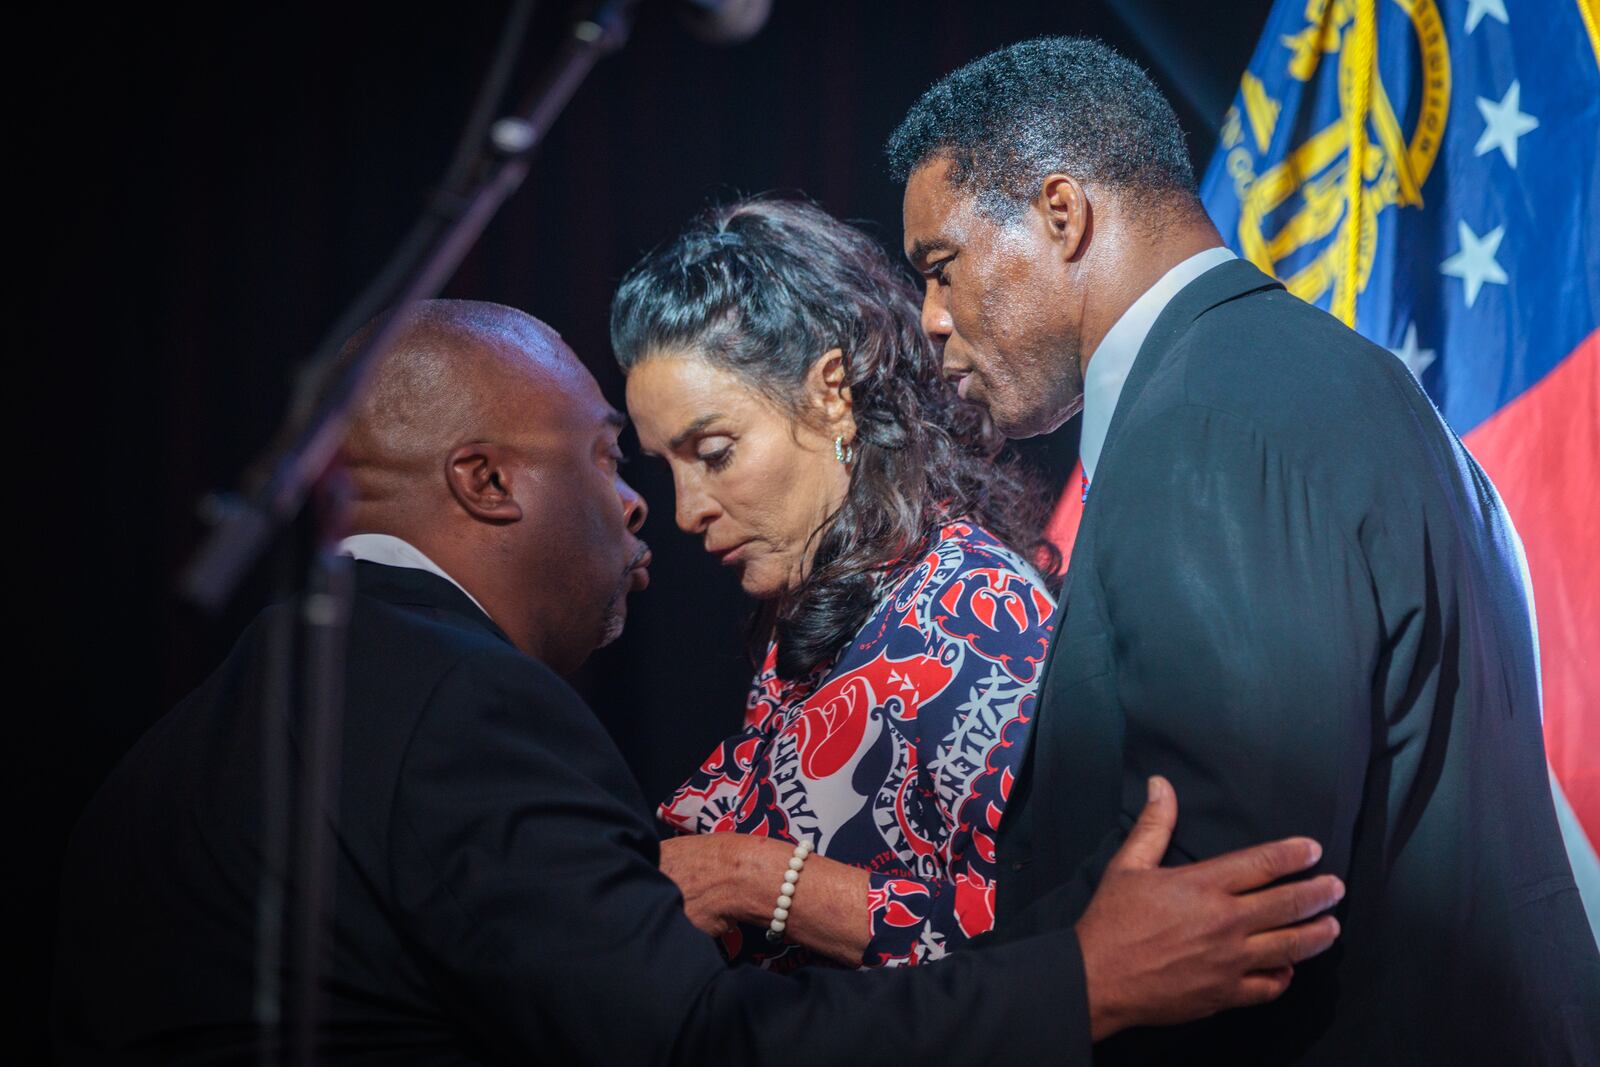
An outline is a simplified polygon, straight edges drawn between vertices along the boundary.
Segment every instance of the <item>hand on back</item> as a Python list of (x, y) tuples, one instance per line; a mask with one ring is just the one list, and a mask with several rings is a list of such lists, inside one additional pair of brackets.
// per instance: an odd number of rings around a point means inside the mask
[(1314, 866), (1321, 857), (1321, 847), (1309, 838), (1287, 838), (1182, 867), (1160, 867), (1176, 822), (1177, 800), (1171, 784), (1158, 777), (1150, 779), (1149, 799), (1127, 839), (1111, 861), (1090, 904), (1076, 925), (1086, 968), (1091, 1029), (1096, 1041), (1129, 1026), (1174, 1024), (1207, 1016), (1227, 1008), (1267, 1003), (1285, 992), (1292, 977), (1294, 964), (1325, 951), (1340, 933), (1337, 919), (1322, 913), (1342, 899), (1345, 886), (1335, 875), (1323, 875), (1278, 886), (1273, 883)]

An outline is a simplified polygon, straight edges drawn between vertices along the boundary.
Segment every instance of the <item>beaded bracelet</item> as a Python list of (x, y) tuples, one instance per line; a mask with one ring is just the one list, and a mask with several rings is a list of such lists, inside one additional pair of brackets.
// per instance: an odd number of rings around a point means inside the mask
[(803, 840), (797, 844), (788, 864), (776, 903), (772, 919), (766, 934), (767, 940), (775, 942), (781, 938), (786, 927), (792, 902), (792, 896), (800, 874), (806, 859), (814, 848), (808, 840)]

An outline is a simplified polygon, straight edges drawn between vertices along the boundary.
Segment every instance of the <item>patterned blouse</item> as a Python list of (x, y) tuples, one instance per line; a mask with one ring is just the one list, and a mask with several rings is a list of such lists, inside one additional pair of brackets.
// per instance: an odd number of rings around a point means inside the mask
[[(879, 603), (853, 641), (804, 679), (789, 683), (777, 677), (775, 644), (752, 685), (743, 730), (721, 743), (701, 766), (659, 809), (659, 817), (680, 833), (739, 832), (791, 841), (807, 837), (819, 853), (869, 870), (871, 934), (863, 959), (866, 966), (915, 964), (936, 959), (994, 925), (995, 835), (1015, 775), (1050, 634), (1054, 602), (1033, 569), (991, 534), (966, 521), (947, 522), (923, 556), (892, 574)], [(733, 959), (784, 971), (816, 960), (799, 946), (774, 947), (754, 928), (728, 934), (723, 945)]]

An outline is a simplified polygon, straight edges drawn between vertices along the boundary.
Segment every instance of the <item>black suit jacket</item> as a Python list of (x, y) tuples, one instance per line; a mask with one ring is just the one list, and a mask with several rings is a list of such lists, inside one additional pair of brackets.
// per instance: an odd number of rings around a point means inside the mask
[[(822, 972), (791, 978), (726, 966), (712, 942), (687, 923), (677, 890), (657, 869), (657, 841), (643, 798), (607, 734), (575, 693), (543, 665), (526, 657), (456, 588), (432, 574), (362, 563), (350, 632), (338, 807), (327, 814), (337, 847), (334, 909), (321, 986), (327, 1009), (319, 1041), (326, 1061), (455, 1063), (854, 1062), (865, 1056), (1089, 1059), (1081, 959), (1070, 932), (909, 972)], [(259, 873), (269, 848), (261, 819), (264, 659), (276, 609), (252, 625), (220, 670), (140, 741), (91, 804), (73, 837), (66, 866), (54, 1020), (59, 1052), (69, 1062), (252, 1062)], [(294, 722), (287, 737), (297, 777), (305, 728)]]
[(1326, 848), (1320, 868), (1347, 881), (1338, 946), (1302, 967), (1280, 1003), (1172, 1030), (1129, 1034), (1096, 1050), (1104, 1061), (1600, 1063), (1600, 966), (1555, 822), (1543, 748), (1534, 644), (1515, 537), (1495, 491), (1399, 360), (1290, 294), (1245, 261), (1216, 267), (1179, 292), (1153, 326), (1121, 394), (1074, 546), (1029, 753), (1001, 829), (997, 925), (1001, 938), (1072, 920), (1143, 801), (1145, 776), (1159, 772), (1174, 781), (1181, 811), (1169, 862), (1191, 861), (1285, 835), (1310, 834)]

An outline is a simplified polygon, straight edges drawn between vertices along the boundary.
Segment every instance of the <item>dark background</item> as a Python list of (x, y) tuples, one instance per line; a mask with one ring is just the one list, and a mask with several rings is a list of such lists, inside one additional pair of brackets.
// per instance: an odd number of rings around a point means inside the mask
[[(224, 618), (202, 619), (171, 596), (175, 573), (202, 533), (194, 505), (207, 490), (230, 487), (276, 426), (294, 367), (391, 250), (442, 173), (505, 16), (505, 3), (214, 5), (190, 11), (49, 15), (42, 31), (13, 41), (47, 71), (17, 97), (13, 163), (27, 195), (13, 201), (25, 292), (11, 392), (22, 434), (12, 466), (13, 507), (35, 542), (12, 556), (21, 575), (15, 662), (19, 816), (41, 841), (26, 864), (11, 960), (35, 999), (18, 1004), (33, 1036), (43, 1016), (60, 849), (82, 806), (128, 744), (215, 665), (268, 592), (259, 579)], [(1173, 97), (1199, 172), (1264, 21), (1270, 0), (1171, 5), (1151, 0), (962, 3), (957, 0), (776, 0), (770, 22), (752, 42), (720, 50), (698, 43), (661, 0), (647, 0), (629, 47), (597, 68), (552, 132), (525, 186), (494, 221), (446, 294), (514, 304), (548, 321), (567, 338), (620, 408), (622, 392), (605, 333), (610, 292), (628, 266), (709, 203), (754, 191), (801, 191), (898, 249), (900, 189), (888, 179), (880, 145), (911, 102), (935, 78), (990, 49), (1031, 36), (1062, 33), (1097, 35), (1141, 61)], [(644, 533), (657, 555), (651, 590), (632, 599), (627, 634), (577, 677), (652, 798), (670, 789), (738, 720), (749, 671), (741, 646), (745, 605), (732, 579), (674, 529), (667, 474), (639, 461), (627, 473), (653, 507)], [(1023, 452), (1059, 485), (1075, 458), (1077, 420)], [(550, 1), (538, 7), (522, 68), (531, 72), (552, 49), (572, 4)]]

